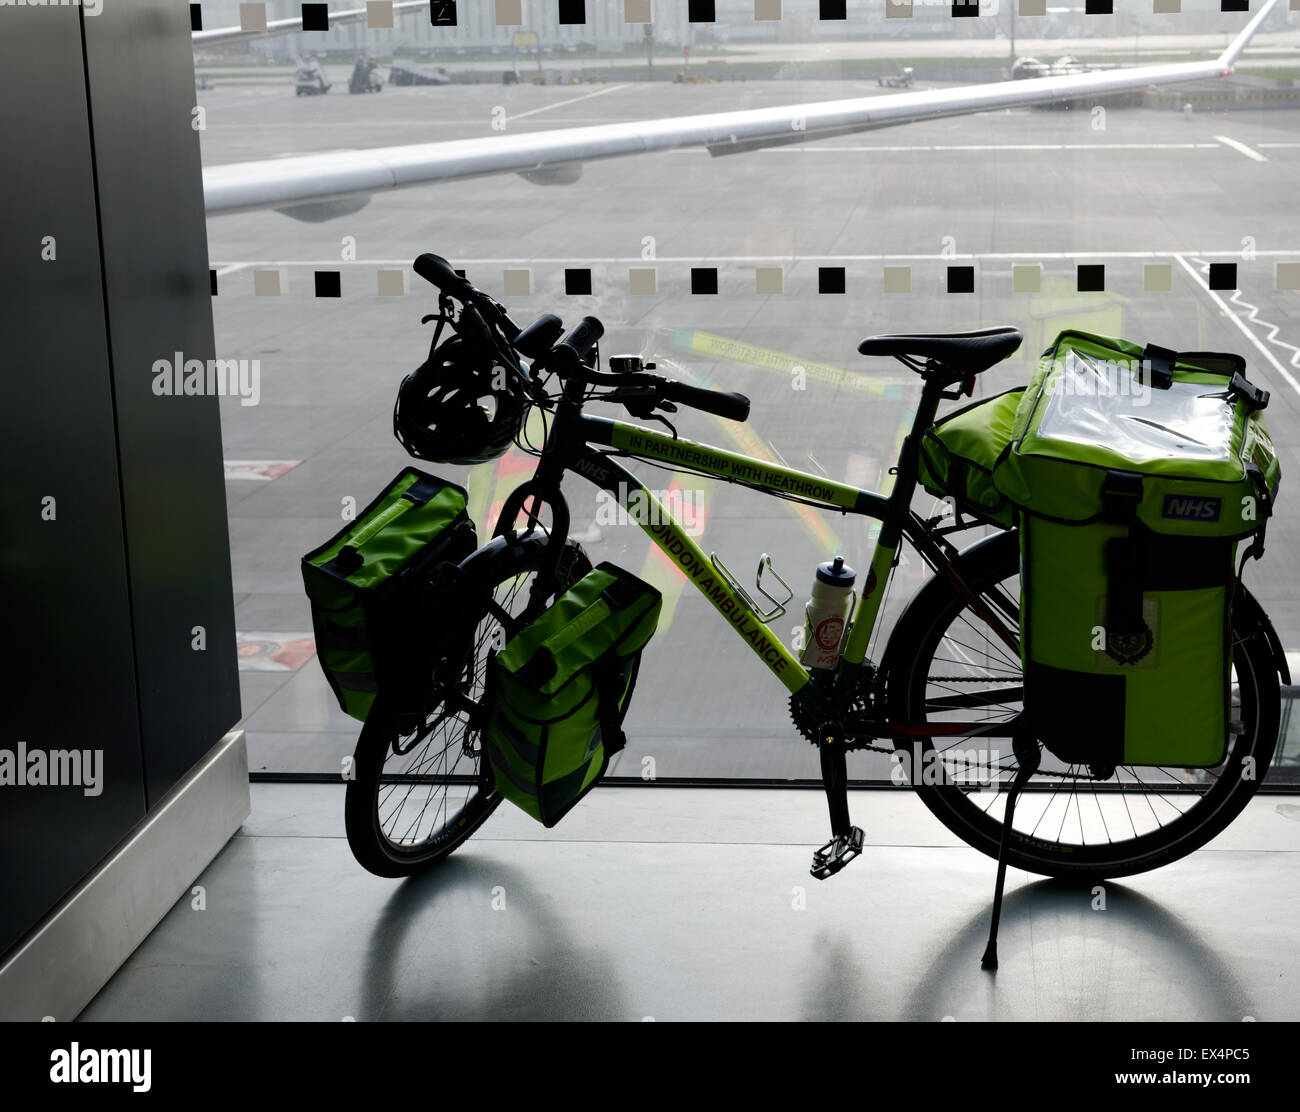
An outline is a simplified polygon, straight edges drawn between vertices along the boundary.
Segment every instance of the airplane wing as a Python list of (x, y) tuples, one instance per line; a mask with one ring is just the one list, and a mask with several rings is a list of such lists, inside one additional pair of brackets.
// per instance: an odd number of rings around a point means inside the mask
[(917, 121), (1207, 79), (1224, 78), (1278, 0), (1269, 0), (1218, 58), (1196, 62), (1156, 65), (788, 106), (391, 147), (229, 164), (204, 169), (205, 208), (210, 215), (269, 207), (311, 222), (358, 210), (372, 192), (513, 171), (538, 184), (562, 184), (576, 180), (584, 161), (700, 146), (717, 155), (822, 138)]

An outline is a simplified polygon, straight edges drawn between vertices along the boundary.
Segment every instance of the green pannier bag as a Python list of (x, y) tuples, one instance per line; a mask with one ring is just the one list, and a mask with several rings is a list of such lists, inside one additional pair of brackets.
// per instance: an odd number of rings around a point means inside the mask
[(1231, 614), (1237, 544), (1254, 537), (1250, 554), (1259, 556), (1281, 473), (1260, 413), (1269, 396), (1247, 383), (1241, 357), (1215, 353), (1185, 353), (1067, 330), (1044, 354), (1016, 414), (1010, 447), (994, 470), (995, 486), (1017, 509), (1021, 549), (1021, 627), (1026, 709), (1034, 732), (1050, 751), (1069, 764), (1214, 767), (1225, 757), (1230, 718)]
[[(311, 604), (318, 658), (325, 675), (344, 712), (364, 722), (381, 688), (388, 693), (417, 695), (425, 689), (437, 659), (439, 618), (427, 586), (431, 571), (443, 562), (458, 563), (477, 548), (476, 533), (466, 511), (466, 490), (408, 467), (346, 528), (302, 559), (303, 583)], [(415, 709), (393, 705), (399, 711)]]
[(641, 653), (656, 628), (662, 604), (660, 591), (623, 570), (605, 562), (587, 574), (489, 660), (487, 686), (489, 714), (482, 738), (497, 791), (547, 827), (555, 825), (604, 774), (610, 757), (626, 744), (622, 726), (635, 684)]
[(1015, 417), (1024, 391), (1021, 387), (961, 408), (948, 414), (927, 429), (920, 443), (918, 479), (926, 490), (941, 498), (952, 497), (957, 510), (1006, 528), (1012, 526), (1014, 508), (996, 488), (993, 481), (994, 466), (1010, 441)]

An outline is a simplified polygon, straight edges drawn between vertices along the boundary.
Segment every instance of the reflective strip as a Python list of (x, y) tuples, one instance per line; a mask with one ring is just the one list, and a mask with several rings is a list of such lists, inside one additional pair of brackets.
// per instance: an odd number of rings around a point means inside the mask
[(506, 735), (521, 757), (534, 766), (541, 765), (541, 755), (539, 746), (529, 741), (519, 729), (508, 719), (504, 713), (497, 711), (493, 716), (491, 725), (498, 728)]
[(490, 759), (494, 772), (505, 777), (518, 790), (532, 797), (537, 798), (537, 789), (530, 783), (526, 781), (514, 770), (501, 750), (485, 731), (482, 736), (484, 747)]
[(338, 686), (348, 691), (365, 692), (377, 692), (377, 681), (372, 673), (352, 673), (330, 670)]
[(595, 763), (594, 757), (559, 779), (543, 785), (543, 795), (540, 802), (544, 811), (543, 821), (549, 818), (554, 821), (551, 812), (555, 810), (565, 811), (585, 789), (584, 784)]
[(368, 629), (363, 623), (349, 628), (327, 620), (321, 622), (317, 642), (318, 649), (327, 650), (355, 651), (369, 647)]

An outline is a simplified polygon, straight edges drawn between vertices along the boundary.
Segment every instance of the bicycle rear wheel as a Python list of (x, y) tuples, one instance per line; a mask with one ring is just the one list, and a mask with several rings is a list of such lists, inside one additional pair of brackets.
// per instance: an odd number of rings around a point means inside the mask
[[(1224, 762), (1212, 769), (1120, 766), (1106, 780), (1095, 780), (1084, 766), (1064, 764), (1040, 746), (1040, 767), (1017, 802), (1008, 859), (1011, 866), (1052, 877), (1118, 877), (1148, 871), (1183, 857), (1221, 832), (1244, 808), (1267, 771), (1277, 739), (1280, 717), (1280, 677), (1261, 608), (1239, 583), (1233, 613), (1232, 727)], [(891, 638), (884, 661), (886, 705), (891, 722), (1007, 722), (1022, 710), (1021, 660), (942, 578), (935, 578), (910, 603)], [(958, 837), (990, 856), (998, 856), (1006, 792), (1018, 768), (1009, 738), (945, 737), (896, 744), (907, 756), (915, 789), (930, 810)], [(995, 536), (960, 556), (962, 579), (1019, 635), (1018, 541), (1014, 532)]]
[[(538, 532), (495, 539), (468, 559), (461, 567), (490, 600), (470, 622), (460, 646), (439, 667), (420, 713), (399, 718), (392, 708), (395, 701), (417, 706), (419, 701), (377, 698), (361, 731), (354, 757), (353, 777), (346, 786), (345, 823), (350, 847), (359, 864), (371, 872), (388, 878), (415, 874), (446, 858), (484, 823), (502, 800), (491, 785), (483, 760), (480, 742), (486, 663), (539, 609), (529, 605), (545, 545), (545, 536)], [(544, 606), (591, 567), (577, 545), (571, 545), (555, 581), (541, 595)]]

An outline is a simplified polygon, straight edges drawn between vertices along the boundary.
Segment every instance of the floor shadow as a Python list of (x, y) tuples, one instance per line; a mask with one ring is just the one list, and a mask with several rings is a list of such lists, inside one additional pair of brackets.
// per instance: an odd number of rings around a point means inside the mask
[[(989, 929), (990, 906), (980, 909), (936, 956), (903, 1005), (901, 1018), (923, 1020), (997, 1018), (1004, 1002), (1012, 995), (1060, 991), (1061, 999), (1043, 1002), (1050, 1018), (1132, 1019), (1147, 1018), (1239, 1021), (1253, 1009), (1231, 965), (1196, 932), (1149, 897), (1112, 881), (1104, 884), (1105, 909), (1096, 910), (1094, 889), (1074, 882), (1039, 880), (1006, 894), (999, 943), (1000, 970), (992, 972), (979, 968)], [(1050, 944), (1077, 948), (1082, 969), (1088, 947), (1101, 948), (1094, 958), (1128, 949), (1140, 956), (1130, 962), (1144, 978), (1175, 986), (1185, 999), (1178, 1015), (1157, 1016), (1115, 1015), (1105, 998), (1108, 989), (1098, 989), (1089, 999), (1087, 968), (1075, 983), (1055, 987), (1035, 981), (1034, 948)], [(962, 998), (980, 1014), (955, 1016), (953, 1009)], [(1126, 971), (1112, 968), (1108, 985)], [(1017, 1006), (1018, 1018), (1025, 1018), (1023, 998)]]
[[(587, 1020), (631, 1018), (614, 960), (608, 950), (591, 937), (590, 922), (577, 907), (573, 915), (559, 915), (525, 872), (500, 861), (468, 857), (450, 859), (427, 873), (404, 881), (385, 904), (371, 932), (358, 1019), (411, 1020)], [(504, 899), (504, 908), (494, 911), (492, 902)]]

